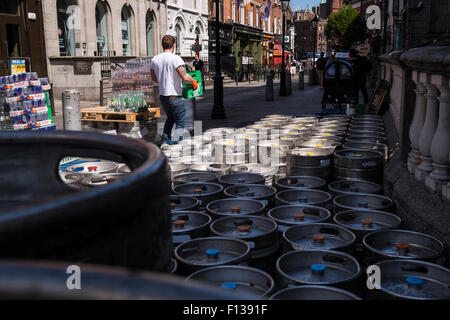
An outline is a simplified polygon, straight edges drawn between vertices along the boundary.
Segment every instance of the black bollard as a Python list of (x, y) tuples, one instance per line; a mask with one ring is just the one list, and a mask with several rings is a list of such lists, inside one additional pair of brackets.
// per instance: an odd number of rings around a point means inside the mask
[(292, 95), (292, 80), (291, 73), (289, 72), (287, 72), (286, 87), (286, 91), (287, 95)]
[(299, 75), (298, 90), (304, 90), (304, 73), (305, 72), (301, 71), (300, 70)]
[(270, 73), (267, 73), (266, 81), (265, 100), (266, 101), (274, 101), (274, 95), (273, 80), (273, 76), (272, 72), (268, 72)]

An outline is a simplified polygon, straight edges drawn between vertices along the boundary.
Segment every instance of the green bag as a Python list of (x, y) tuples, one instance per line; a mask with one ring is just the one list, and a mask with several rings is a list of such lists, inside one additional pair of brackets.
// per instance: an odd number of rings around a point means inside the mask
[(195, 97), (201, 96), (203, 95), (202, 74), (200, 70), (196, 71), (192, 71), (187, 73), (192, 77), (192, 78), (197, 80), (198, 82), (198, 88), (194, 91), (192, 85), (182, 82), (183, 86), (182, 87), (183, 98), (187, 99), (191, 99)]

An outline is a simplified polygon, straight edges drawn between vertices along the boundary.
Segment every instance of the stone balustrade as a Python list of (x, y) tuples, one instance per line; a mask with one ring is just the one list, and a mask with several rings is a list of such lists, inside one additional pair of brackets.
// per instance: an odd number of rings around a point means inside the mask
[[(409, 139), (405, 139), (410, 146), (399, 146), (408, 151), (407, 160), (407, 167), (409, 172), (429, 190), (441, 194), (443, 199), (450, 200), (450, 43), (444, 45), (424, 47), (395, 52), (381, 57), (383, 73), (380, 77), (391, 83), (390, 104), (390, 110), (394, 123), (401, 125), (397, 126), (398, 136), (402, 137), (402, 130), (407, 132)], [(415, 104), (407, 106), (405, 96), (409, 94), (415, 96)], [(407, 91), (408, 83), (412, 84), (413, 90)]]

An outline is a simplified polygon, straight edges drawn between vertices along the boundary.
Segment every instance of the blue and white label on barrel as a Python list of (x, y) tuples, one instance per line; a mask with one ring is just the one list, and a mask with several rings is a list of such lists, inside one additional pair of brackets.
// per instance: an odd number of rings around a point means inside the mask
[(328, 159), (324, 159), (326, 160), (321, 160), (320, 162), (320, 166), (322, 167), (326, 167), (330, 166), (330, 160)]
[(361, 163), (362, 167), (366, 168), (371, 167), (375, 167), (377, 165), (376, 161), (372, 161), (374, 160), (370, 161), (365, 161)]

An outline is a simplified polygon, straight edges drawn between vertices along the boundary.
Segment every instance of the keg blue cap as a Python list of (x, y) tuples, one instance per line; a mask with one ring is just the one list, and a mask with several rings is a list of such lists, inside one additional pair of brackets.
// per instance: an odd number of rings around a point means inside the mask
[(206, 255), (209, 257), (217, 257), (220, 251), (219, 249), (207, 249), (206, 251)]
[(77, 167), (72, 170), (75, 172), (79, 172), (84, 170), (84, 168), (82, 167)]
[(422, 285), (424, 281), (422, 281), (424, 280), (418, 277), (410, 276), (406, 278), (406, 282), (411, 285)]
[(326, 266), (322, 264), (315, 264), (311, 265), (311, 270), (314, 272), (324, 272), (326, 270)]
[(235, 290), (237, 287), (236, 283), (232, 282), (225, 282), (221, 284), (221, 287), (224, 289), (231, 290)]

